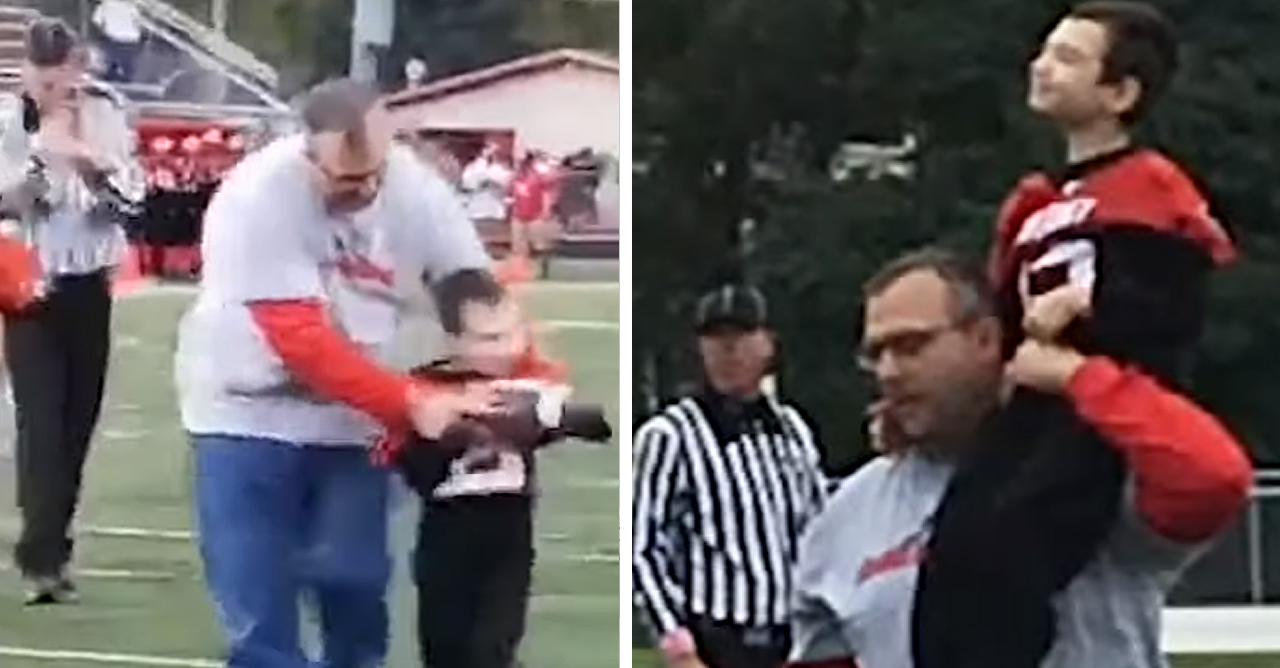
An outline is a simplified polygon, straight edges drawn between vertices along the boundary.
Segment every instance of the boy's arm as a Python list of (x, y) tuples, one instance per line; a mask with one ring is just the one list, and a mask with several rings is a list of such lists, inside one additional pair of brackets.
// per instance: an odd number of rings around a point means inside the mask
[(1242, 446), (1214, 417), (1198, 405), (1135, 370), (1124, 368), (1105, 358), (1090, 358), (1079, 366), (1067, 385), (1066, 394), (1078, 413), (1124, 456), (1134, 479), (1136, 511), (1150, 529), (1176, 544), (1196, 544), (1217, 535), (1237, 516), (1247, 502), (1252, 479), (1252, 466)]

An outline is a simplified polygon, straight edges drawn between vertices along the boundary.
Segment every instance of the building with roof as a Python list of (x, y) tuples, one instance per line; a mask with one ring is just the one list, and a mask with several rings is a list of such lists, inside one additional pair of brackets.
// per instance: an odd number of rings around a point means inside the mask
[(620, 146), (620, 89), (618, 61), (602, 54), (572, 49), (556, 49), (477, 70), (408, 87), (386, 98), (400, 129), (411, 133), (495, 135), (509, 135), (518, 153), (535, 148), (561, 157), (587, 147), (617, 157)]

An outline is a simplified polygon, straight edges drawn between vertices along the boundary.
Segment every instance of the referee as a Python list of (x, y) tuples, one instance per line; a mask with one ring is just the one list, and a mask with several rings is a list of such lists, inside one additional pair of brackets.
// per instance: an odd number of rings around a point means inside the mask
[(633, 595), (659, 637), (664, 658), (671, 668), (776, 668), (784, 663), (789, 647), (788, 616), (797, 539), (805, 523), (816, 514), (825, 493), (825, 479), (819, 467), (819, 453), (811, 431), (796, 409), (760, 392), (761, 382), (774, 357), (774, 337), (767, 327), (765, 298), (753, 286), (727, 285), (702, 297), (697, 306), (696, 327), (705, 380), (702, 391), (675, 403), (642, 424), (635, 437), (633, 496)]

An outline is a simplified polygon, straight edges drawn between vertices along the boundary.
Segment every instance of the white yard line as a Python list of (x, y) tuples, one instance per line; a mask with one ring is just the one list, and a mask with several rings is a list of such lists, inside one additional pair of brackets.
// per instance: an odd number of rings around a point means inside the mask
[(121, 527), (86, 525), (77, 528), (77, 533), (90, 536), (118, 538), (127, 538), (148, 539), (172, 541), (192, 541), (195, 536), (194, 532), (187, 530), (170, 530), (129, 527)]
[[(223, 668), (226, 662), (207, 658), (189, 658), (154, 655), (98, 652), (93, 651), (40, 649), (14, 646), (0, 646), (0, 657), (22, 658), (55, 662), (74, 662), (105, 665), (159, 667), (164, 668)], [(618, 598), (615, 594), (586, 595), (550, 594), (531, 596), (531, 608), (537, 610), (542, 609), (573, 610), (609, 608), (616, 609)]]
[(65, 650), (47, 650), (9, 646), (0, 646), (0, 656), (62, 662), (78, 662), (109, 665), (169, 667), (180, 668), (222, 668), (226, 662), (210, 659), (171, 657), (151, 655), (107, 653), (87, 651)]
[[(75, 577), (93, 580), (150, 581), (155, 582), (170, 581), (178, 578), (177, 574), (165, 571), (147, 570), (112, 569), (84, 568), (72, 568)], [(16, 573), (18, 569), (11, 563), (0, 563), (0, 572)]]
[(618, 322), (586, 320), (545, 320), (541, 321), (535, 321), (534, 328), (541, 329), (550, 329), (554, 330), (571, 329), (598, 330), (618, 330), (620, 326)]
[(618, 555), (597, 553), (595, 554), (573, 554), (565, 555), (545, 554), (539, 556), (554, 560), (561, 560), (576, 563), (618, 563), (620, 560)]
[(534, 291), (620, 291), (620, 286), (619, 282), (599, 281), (537, 281), (522, 285), (525, 290)]
[[(529, 284), (523, 287), (530, 292), (598, 292), (619, 291), (620, 285), (616, 282), (543, 281)], [(156, 283), (152, 282), (137, 286), (128, 292), (116, 297), (120, 300), (129, 300), (154, 296), (177, 295), (195, 295), (198, 290), (198, 286), (192, 284), (178, 283)]]
[[(188, 530), (170, 530), (89, 525), (80, 527), (76, 533), (91, 536), (114, 538), (126, 538), (146, 540), (177, 541), (188, 542), (195, 539), (195, 533)], [(546, 559), (586, 563), (594, 563), (617, 562), (619, 558), (615, 555), (598, 553), (550, 553), (545, 555)], [(101, 571), (99, 577), (126, 579), (152, 579), (146, 576), (157, 577), (168, 574), (145, 571), (109, 571), (114, 575), (106, 575), (107, 571)], [(565, 541), (569, 536), (562, 534), (546, 534), (538, 537), (547, 542)], [(91, 571), (77, 571), (86, 574)]]
[(583, 490), (616, 490), (619, 486), (619, 481), (616, 479), (602, 478), (581, 478), (561, 481), (549, 481), (544, 485), (544, 489)]

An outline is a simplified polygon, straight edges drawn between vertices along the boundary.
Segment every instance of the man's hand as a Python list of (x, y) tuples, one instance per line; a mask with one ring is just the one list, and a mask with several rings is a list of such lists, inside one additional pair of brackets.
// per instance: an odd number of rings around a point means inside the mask
[(1061, 346), (1028, 340), (1022, 343), (1006, 366), (1006, 379), (1015, 384), (1048, 393), (1062, 393), (1074, 375), (1086, 363), (1086, 358), (1077, 351)]
[(698, 657), (692, 636), (688, 630), (682, 628), (671, 632), (662, 638), (659, 646), (666, 668), (706, 668), (705, 664)]
[(872, 450), (878, 453), (890, 455), (900, 452), (906, 448), (907, 439), (890, 413), (888, 400), (879, 400), (869, 406), (866, 412), (868, 420), (868, 437)]
[(1091, 308), (1091, 292), (1088, 288), (1072, 284), (1065, 284), (1041, 295), (1025, 297), (1024, 308), (1023, 328), (1028, 338), (1049, 342), (1055, 341), (1070, 323), (1080, 316), (1088, 314)]
[(441, 392), (428, 395), (418, 388), (410, 389), (407, 398), (410, 420), (416, 432), (423, 437), (434, 440), (439, 439), (449, 427), (467, 417), (483, 417), (496, 414), (503, 410), (502, 398), (498, 392), (486, 384), (473, 384), (459, 392)]

